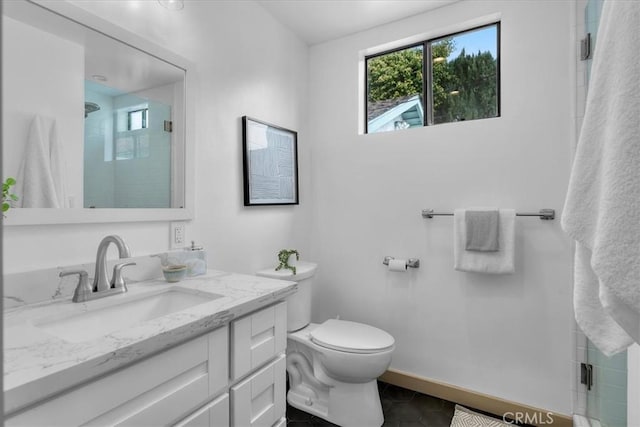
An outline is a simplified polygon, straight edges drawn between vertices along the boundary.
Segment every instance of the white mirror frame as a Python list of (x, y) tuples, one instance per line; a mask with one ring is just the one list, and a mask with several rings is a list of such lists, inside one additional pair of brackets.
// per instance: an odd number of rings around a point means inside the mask
[(11, 209), (3, 220), (4, 226), (53, 224), (97, 223), (193, 220), (195, 203), (194, 198), (194, 159), (195, 145), (193, 96), (195, 83), (194, 68), (191, 62), (180, 56), (139, 36), (67, 2), (55, 2), (43, 0), (28, 0), (28, 1), (55, 13), (163, 60), (185, 70), (185, 120), (184, 127), (185, 133), (184, 198), (185, 208), (101, 208), (97, 209), (83, 208), (21, 208)]

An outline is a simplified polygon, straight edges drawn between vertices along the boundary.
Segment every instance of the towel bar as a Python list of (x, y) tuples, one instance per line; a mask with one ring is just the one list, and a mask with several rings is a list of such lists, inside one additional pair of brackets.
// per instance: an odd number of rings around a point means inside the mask
[[(516, 213), (516, 216), (533, 216), (538, 217), (542, 220), (555, 220), (555, 209), (542, 209), (537, 213)], [(422, 218), (433, 218), (433, 216), (453, 216), (453, 213), (449, 212), (450, 213), (437, 213), (432, 210), (434, 209), (422, 209)]]

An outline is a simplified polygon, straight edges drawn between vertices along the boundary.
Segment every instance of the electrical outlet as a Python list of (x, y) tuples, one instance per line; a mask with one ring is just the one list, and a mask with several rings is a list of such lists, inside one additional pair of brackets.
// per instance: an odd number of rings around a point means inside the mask
[(171, 222), (170, 231), (170, 243), (171, 249), (183, 248), (185, 244), (185, 222)]

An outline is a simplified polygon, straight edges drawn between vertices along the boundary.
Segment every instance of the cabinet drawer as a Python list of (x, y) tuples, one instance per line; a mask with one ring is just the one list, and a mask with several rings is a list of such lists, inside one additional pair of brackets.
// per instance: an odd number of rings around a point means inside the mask
[(284, 351), (286, 347), (286, 302), (282, 302), (273, 306), (261, 310), (237, 320), (231, 322), (231, 341), (232, 351), (231, 376), (232, 380), (236, 380), (262, 365), (278, 354)]
[(281, 354), (277, 359), (231, 388), (231, 417), (232, 425), (246, 427), (270, 427), (277, 423), (285, 414), (286, 409), (285, 396), (285, 382), (286, 370), (285, 355)]
[(45, 402), (9, 418), (5, 422), (7, 426), (33, 426), (112, 425), (166, 425), (184, 417), (227, 385), (228, 347), (228, 328), (223, 327), (101, 378), (56, 396)]
[(229, 395), (225, 393), (225, 394), (219, 397), (198, 410), (180, 422), (175, 425), (175, 427), (224, 427), (229, 426)]

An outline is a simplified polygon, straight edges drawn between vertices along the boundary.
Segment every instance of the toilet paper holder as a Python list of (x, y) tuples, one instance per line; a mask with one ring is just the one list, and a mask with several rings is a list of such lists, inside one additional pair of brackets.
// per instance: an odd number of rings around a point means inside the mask
[[(409, 258), (406, 263), (407, 267), (416, 268), (420, 267), (420, 260), (416, 258)], [(389, 261), (395, 259), (394, 257), (389, 256), (385, 256), (383, 260), (383, 264), (388, 266), (389, 265)]]

